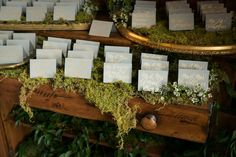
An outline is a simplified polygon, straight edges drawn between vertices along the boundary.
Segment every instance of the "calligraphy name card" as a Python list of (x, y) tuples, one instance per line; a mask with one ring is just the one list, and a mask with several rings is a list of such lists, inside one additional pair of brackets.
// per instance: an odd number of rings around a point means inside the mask
[(206, 31), (219, 31), (230, 30), (232, 26), (232, 14), (230, 13), (218, 13), (214, 14), (206, 14), (206, 18), (205, 27)]
[(67, 43), (68, 45), (68, 50), (72, 49), (71, 48), (71, 41), (72, 43), (71, 39), (60, 38), (54, 37), (48, 37), (48, 41), (53, 41), (58, 42)]
[(208, 62), (203, 61), (199, 61), (183, 60), (179, 60), (179, 64), (178, 68), (181, 69), (190, 69), (203, 70), (207, 70), (208, 68)]
[(179, 69), (178, 72), (178, 84), (186, 86), (193, 87), (199, 85), (205, 90), (208, 90), (209, 75), (209, 71), (207, 70), (199, 70), (183, 69)]
[(36, 58), (39, 59), (56, 59), (58, 65), (62, 65), (62, 50), (60, 49), (37, 49), (36, 52)]
[(93, 59), (94, 57), (94, 53), (91, 49), (90, 51), (88, 50), (74, 50), (72, 51), (68, 51), (68, 58), (80, 58), (89, 59)]
[(105, 58), (105, 62), (110, 63), (132, 63), (132, 54), (128, 53), (112, 52), (106, 52)]
[(66, 58), (65, 61), (65, 77), (74, 77), (79, 78), (90, 79), (91, 77), (93, 63), (93, 59), (89, 59), (75, 58)]
[(22, 7), (10, 6), (2, 6), (0, 12), (0, 21), (21, 21), (22, 9)]
[(0, 46), (6, 45), (5, 44), (5, 40), (1, 39), (0, 40)]
[(104, 63), (103, 81), (105, 83), (114, 83), (112, 82), (122, 81), (126, 83), (131, 83), (132, 81), (132, 64), (130, 63)]
[(29, 52), (30, 48), (30, 41), (28, 40), (21, 40), (23, 39), (19, 40), (13, 39), (15, 40), (7, 40), (7, 45), (10, 45), (8, 46), (13, 45), (19, 45), (23, 47), (24, 57), (25, 58), (29, 56), (30, 54), (30, 50)]
[(30, 59), (30, 78), (53, 78), (55, 76), (56, 72), (56, 59)]
[(0, 46), (0, 64), (10, 64), (23, 62), (23, 48), (24, 47), (16, 45), (18, 46)]
[(93, 20), (89, 31), (89, 35), (98, 36), (105, 37), (109, 37), (112, 29), (113, 24), (114, 23), (109, 21)]
[(67, 56), (67, 52), (68, 44), (66, 43), (61, 42), (47, 41), (43, 41), (43, 49), (61, 49), (63, 53), (63, 56), (66, 57)]
[(36, 33), (13, 33), (13, 39), (22, 39), (29, 40), (31, 44), (31, 49), (30, 47), (31, 50), (36, 48), (36, 41), (37, 43)]
[(168, 71), (162, 71), (144, 70), (139, 70), (138, 75), (138, 91), (146, 91), (157, 92), (160, 88), (162, 85), (166, 85), (168, 80)]
[(141, 65), (141, 69), (144, 70), (161, 70), (168, 71), (169, 69), (169, 62), (167, 61), (149, 60), (151, 59), (142, 59)]
[(175, 31), (186, 30), (193, 30), (194, 28), (194, 14), (192, 13), (179, 13), (177, 14), (169, 14), (169, 30)]
[(42, 6), (39, 7), (39, 6), (35, 7), (27, 7), (26, 10), (26, 21), (43, 21), (45, 18), (47, 12), (47, 8)]
[(54, 9), (53, 20), (59, 20), (61, 19), (71, 21), (75, 21), (75, 17), (77, 12), (77, 6), (54, 6)]

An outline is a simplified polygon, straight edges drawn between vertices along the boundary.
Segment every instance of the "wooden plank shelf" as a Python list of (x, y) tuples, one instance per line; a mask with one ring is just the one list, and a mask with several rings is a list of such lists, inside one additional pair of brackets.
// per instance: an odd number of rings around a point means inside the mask
[[(156, 128), (152, 130), (145, 130), (138, 122), (137, 128), (135, 128), (139, 130), (161, 135), (166, 136), (202, 143), (206, 141), (208, 134), (208, 130), (211, 113), (208, 105), (202, 106), (167, 105), (162, 110), (158, 111), (157, 110), (161, 105), (153, 105), (146, 103), (140, 98), (134, 98), (129, 101), (129, 106), (132, 107), (137, 105), (140, 109), (137, 115), (138, 121), (147, 114), (152, 113), (158, 117), (158, 123)], [(28, 100), (31, 107), (41, 109), (47, 110), (64, 114), (77, 117), (94, 120), (104, 121), (108, 121), (113, 122), (111, 115), (107, 114), (102, 114), (98, 108), (93, 105), (88, 103), (84, 98), (84, 97), (75, 93), (67, 93), (61, 89), (53, 90), (50, 85), (45, 85), (35, 90), (31, 97)], [(16, 104), (18, 101), (19, 90), (21, 85), (21, 83), (15, 79), (10, 79), (8, 78), (0, 82), (1, 93), (0, 91), (0, 104), (8, 105), (11, 104)], [(3, 118), (8, 117), (4, 113), (10, 113), (9, 109), (3, 108)]]

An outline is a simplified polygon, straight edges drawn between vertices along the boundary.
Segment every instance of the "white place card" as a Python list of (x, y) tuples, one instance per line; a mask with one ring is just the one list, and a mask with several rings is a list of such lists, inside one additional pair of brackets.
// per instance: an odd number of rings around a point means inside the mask
[(45, 18), (47, 11), (47, 7), (39, 6), (34, 7), (36, 6), (32, 7), (27, 7), (26, 10), (26, 21), (35, 21), (33, 22), (43, 21)]
[(162, 71), (144, 70), (139, 70), (138, 75), (138, 91), (146, 91), (157, 92), (160, 88), (162, 86), (167, 84), (168, 80), (168, 71)]
[(49, 12), (53, 12), (54, 4), (53, 2), (46, 2), (38, 1), (34, 1), (33, 4), (33, 6), (46, 7), (47, 7), (47, 11)]
[(202, 20), (205, 21), (205, 18), (206, 14), (212, 14), (223, 13), (227, 13), (227, 8), (220, 8), (218, 9), (213, 9), (203, 10), (201, 16), (202, 14)]
[(0, 38), (3, 42), (3, 46), (4, 45), (6, 44), (6, 40), (8, 40), (9, 35), (7, 34), (0, 34)]
[(173, 14), (184, 13), (192, 13), (192, 9), (190, 8), (178, 8), (176, 9), (171, 9), (169, 10), (169, 14)]
[(56, 59), (30, 59), (30, 78), (54, 78), (55, 74), (56, 74)]
[(178, 84), (186, 86), (193, 87), (199, 85), (205, 90), (208, 90), (209, 75), (209, 71), (207, 70), (197, 70), (183, 69), (179, 69), (178, 72)]
[(89, 31), (89, 35), (98, 36), (105, 37), (109, 37), (112, 29), (113, 24), (114, 23), (109, 21), (93, 20)]
[(126, 53), (129, 53), (130, 51), (130, 47), (122, 46), (106, 46), (108, 45), (104, 46), (104, 50), (105, 54), (107, 52), (119, 52), (124, 53), (122, 52)]
[(72, 51), (68, 51), (68, 58), (80, 58), (89, 59), (93, 59), (94, 57), (94, 53), (91, 49), (91, 51), (87, 50), (74, 50)]
[(132, 81), (132, 64), (130, 63), (104, 63), (104, 67), (103, 80), (104, 83), (114, 83), (112, 82), (122, 81), (126, 83), (131, 83)]
[(206, 31), (221, 31), (230, 30), (232, 27), (232, 13), (217, 13), (215, 14), (206, 14), (206, 18), (205, 27)]
[(68, 50), (72, 49), (71, 48), (71, 41), (72, 43), (71, 39), (60, 38), (54, 37), (48, 37), (48, 41), (52, 41), (59, 42), (67, 43), (68, 45)]
[(98, 48), (99, 50), (100, 42), (95, 41), (91, 41), (87, 40), (77, 39), (76, 42), (78, 44), (92, 45), (99, 47)]
[(209, 0), (211, 1), (197, 1), (197, 9), (198, 13), (200, 10), (200, 6), (206, 4), (215, 4), (219, 3), (219, 1), (215, 1)]
[(149, 60), (151, 59), (142, 59), (141, 65), (141, 69), (144, 70), (159, 70), (168, 71), (169, 69), (169, 62), (167, 61)]
[(208, 68), (208, 62), (203, 61), (199, 61), (185, 60), (179, 60), (179, 64), (178, 68), (181, 69), (190, 69), (203, 70), (207, 70)]
[(55, 3), (61, 1), (59, 0), (37, 0), (40, 2), (53, 2), (53, 4), (57, 4)]
[(47, 41), (43, 41), (43, 49), (61, 49), (63, 53), (63, 56), (66, 57), (67, 56), (67, 52), (68, 44), (66, 43), (61, 42)]
[(65, 61), (65, 77), (74, 77), (79, 78), (90, 79), (91, 77), (93, 63), (93, 59), (89, 59), (75, 58), (66, 58)]
[(13, 35), (14, 32), (12, 31), (0, 31), (0, 34), (8, 34), (8, 39), (12, 39)]
[(192, 13), (179, 13), (177, 14), (169, 14), (169, 30), (175, 31), (186, 30), (193, 30), (194, 28), (194, 14)]
[(134, 8), (134, 12), (136, 10), (140, 10), (138, 9), (142, 10), (144, 9), (151, 10), (149, 9), (153, 10), (151, 9), (156, 10), (156, 7), (153, 5), (135, 5)]
[(53, 20), (56, 20), (54, 21), (61, 19), (71, 21), (75, 21), (75, 17), (77, 12), (77, 6), (54, 6)]
[(136, 1), (135, 5), (146, 5), (155, 6), (156, 8), (156, 1), (148, 1), (138, 0), (140, 1)]
[(36, 58), (39, 59), (56, 59), (58, 65), (62, 65), (62, 50), (60, 49), (37, 49), (36, 52)]
[(22, 9), (22, 7), (5, 6), (4, 6), (2, 6), (0, 12), (0, 21), (21, 21)]
[(30, 40), (32, 50), (33, 49), (37, 48), (36, 47), (37, 38), (36, 37), (36, 33), (13, 33), (13, 39), (21, 39)]
[(132, 15), (132, 24), (131, 22), (132, 28), (140, 28), (144, 27), (148, 28), (154, 25), (156, 25), (156, 14), (152, 13), (154, 12), (144, 11), (135, 11), (137, 12), (133, 12)]
[(26, 12), (27, 2), (25, 1), (7, 1), (6, 4), (6, 6), (19, 7), (23, 8), (22, 9), (22, 12), (25, 13)]
[(73, 46), (73, 50), (77, 50), (82, 51), (80, 50), (87, 51), (93, 51), (94, 54), (94, 58), (97, 58), (98, 54), (98, 51), (99, 47), (95, 45), (89, 45), (81, 43), (75, 43)]
[(21, 46), (0, 46), (0, 64), (11, 64), (23, 62), (23, 47)]
[(152, 54), (150, 53), (141, 53), (141, 62), (143, 58), (144, 59), (148, 59), (155, 60), (163, 61), (167, 61), (168, 57), (167, 55)]
[[(27, 3), (27, 6), (32, 6), (32, 0), (10, 0), (12, 1), (18, 1), (22, 2), (22, 1)], [(9, 0), (8, 0), (8, 1), (9, 1)]]
[(105, 58), (105, 62), (108, 63), (132, 63), (132, 54), (128, 53), (112, 52), (106, 52)]
[(76, 12), (78, 12), (78, 10), (80, 7), (80, 6), (79, 2), (58, 2), (57, 1), (56, 6), (74, 6), (72, 7), (76, 6)]
[(1, 39), (0, 40), (0, 46), (6, 45), (5, 44), (5, 40)]
[(25, 58), (29, 56), (30, 54), (30, 41), (28, 40), (19, 40), (13, 39), (15, 40), (7, 40), (7, 44), (8, 46), (13, 45), (21, 45), (23, 47), (24, 57)]

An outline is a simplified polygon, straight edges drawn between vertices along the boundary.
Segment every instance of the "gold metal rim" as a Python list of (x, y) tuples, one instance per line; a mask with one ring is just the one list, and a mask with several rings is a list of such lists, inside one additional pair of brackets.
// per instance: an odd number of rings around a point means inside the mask
[(141, 45), (147, 46), (153, 48), (171, 52), (179, 53), (183, 54), (202, 55), (231, 55), (236, 54), (236, 43), (235, 45), (231, 45), (213, 46), (201, 46), (185, 45), (169, 43), (160, 43), (154, 42), (149, 39), (146, 37), (139, 35), (128, 29), (122, 26), (120, 26), (119, 25), (118, 30), (121, 34), (121, 35), (130, 40)]

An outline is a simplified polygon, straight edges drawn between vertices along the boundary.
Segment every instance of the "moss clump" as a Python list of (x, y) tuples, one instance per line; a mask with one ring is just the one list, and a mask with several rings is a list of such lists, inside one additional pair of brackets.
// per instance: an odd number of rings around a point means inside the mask
[(90, 23), (92, 21), (93, 17), (92, 15), (88, 14), (85, 12), (79, 11), (81, 12), (78, 12), (75, 19), (76, 19), (76, 23)]

